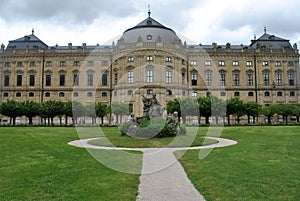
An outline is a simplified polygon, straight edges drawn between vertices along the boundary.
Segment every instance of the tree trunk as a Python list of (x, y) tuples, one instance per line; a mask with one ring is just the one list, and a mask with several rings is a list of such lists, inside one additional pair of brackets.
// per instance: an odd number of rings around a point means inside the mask
[(59, 119), (60, 121), (60, 125), (62, 125), (62, 117), (60, 115)]
[(201, 123), (201, 116), (198, 115), (198, 127)]
[(182, 116), (183, 123), (186, 124), (186, 116)]
[(269, 115), (268, 119), (268, 123), (271, 124), (271, 117)]
[(10, 117), (10, 126), (12, 123), (12, 117)]
[(249, 125), (250, 123), (250, 115), (247, 115), (248, 123)]
[(29, 121), (29, 125), (33, 125), (33, 118), (32, 117), (28, 117)]
[(16, 123), (16, 117), (13, 117), (13, 125), (17, 124)]
[(287, 125), (288, 123), (288, 116), (285, 116), (285, 119)]
[(241, 117), (237, 116), (237, 121), (239, 125), (240, 123), (240, 118)]
[(51, 126), (54, 126), (54, 122), (53, 124), (54, 120), (53, 122), (54, 118), (52, 116), (51, 119)]
[(103, 126), (104, 122), (104, 117), (101, 117), (101, 123)]
[(228, 126), (229, 124), (230, 126), (230, 115), (227, 115)]
[(206, 116), (205, 119), (205, 124), (208, 125), (209, 125), (209, 116)]
[(65, 115), (65, 125), (69, 124), (68, 123), (68, 117), (69, 116)]
[(295, 117), (297, 118), (297, 123), (299, 123), (300, 117), (300, 116)]

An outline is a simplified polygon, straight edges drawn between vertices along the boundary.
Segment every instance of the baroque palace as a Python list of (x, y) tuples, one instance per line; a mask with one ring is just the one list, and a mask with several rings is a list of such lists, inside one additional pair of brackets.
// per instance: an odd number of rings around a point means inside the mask
[(150, 96), (153, 92), (164, 107), (167, 101), (179, 97), (188, 97), (204, 96), (211, 94), (225, 98), (237, 96), (246, 101), (253, 101), (264, 105), (272, 103), (299, 103), (300, 91), (299, 54), (296, 43), (292, 46), (288, 40), (280, 38), (265, 31), (259, 38), (255, 38), (247, 45), (233, 45), (229, 43), (222, 45), (214, 43), (210, 45), (190, 45), (180, 39), (173, 30), (163, 25), (152, 18), (149, 10), (148, 17), (137, 25), (126, 30), (118, 41), (108, 45), (87, 46), (84, 42), (81, 46), (74, 46), (70, 43), (66, 46), (49, 46), (40, 40), (34, 33), (18, 39), (10, 41), (7, 47), (1, 45), (0, 56), (0, 103), (10, 99), (23, 101), (28, 100), (39, 102), (52, 99), (64, 101), (71, 100), (77, 100), (87, 104), (95, 102), (102, 102), (108, 105), (114, 102), (127, 102), (136, 116), (142, 116), (143, 106), (141, 95)]

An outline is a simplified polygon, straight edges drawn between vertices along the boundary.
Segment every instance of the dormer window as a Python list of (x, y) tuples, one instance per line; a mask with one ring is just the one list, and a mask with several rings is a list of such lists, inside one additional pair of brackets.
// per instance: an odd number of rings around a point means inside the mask
[(147, 40), (152, 40), (152, 35), (147, 35)]

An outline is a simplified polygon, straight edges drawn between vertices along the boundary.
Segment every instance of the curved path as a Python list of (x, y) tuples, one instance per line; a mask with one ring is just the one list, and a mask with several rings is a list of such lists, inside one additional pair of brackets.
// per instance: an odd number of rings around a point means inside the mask
[(98, 138), (83, 139), (70, 142), (68, 144), (73, 146), (92, 149), (113, 150), (131, 150), (143, 152), (143, 157), (142, 172), (140, 178), (139, 193), (135, 201), (205, 201), (204, 197), (197, 191), (187, 176), (183, 168), (172, 152), (174, 151), (185, 150), (210, 149), (229, 146), (237, 144), (237, 142), (232, 140), (220, 138), (206, 137), (207, 138), (213, 139), (218, 141), (218, 143), (211, 145), (195, 147), (162, 148), (128, 148), (112, 147), (96, 146), (87, 143), (91, 140), (98, 139)]

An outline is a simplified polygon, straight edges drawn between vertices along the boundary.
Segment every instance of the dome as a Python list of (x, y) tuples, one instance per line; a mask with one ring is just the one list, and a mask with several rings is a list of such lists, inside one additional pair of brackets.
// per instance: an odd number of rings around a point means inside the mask
[(169, 28), (164, 26), (149, 16), (149, 17), (137, 25), (133, 27), (128, 29), (123, 33), (122, 37), (118, 40), (118, 44), (123, 44), (123, 43), (127, 44), (141, 42), (159, 42), (171, 44), (181, 44), (181, 40), (179, 38), (173, 30)]

